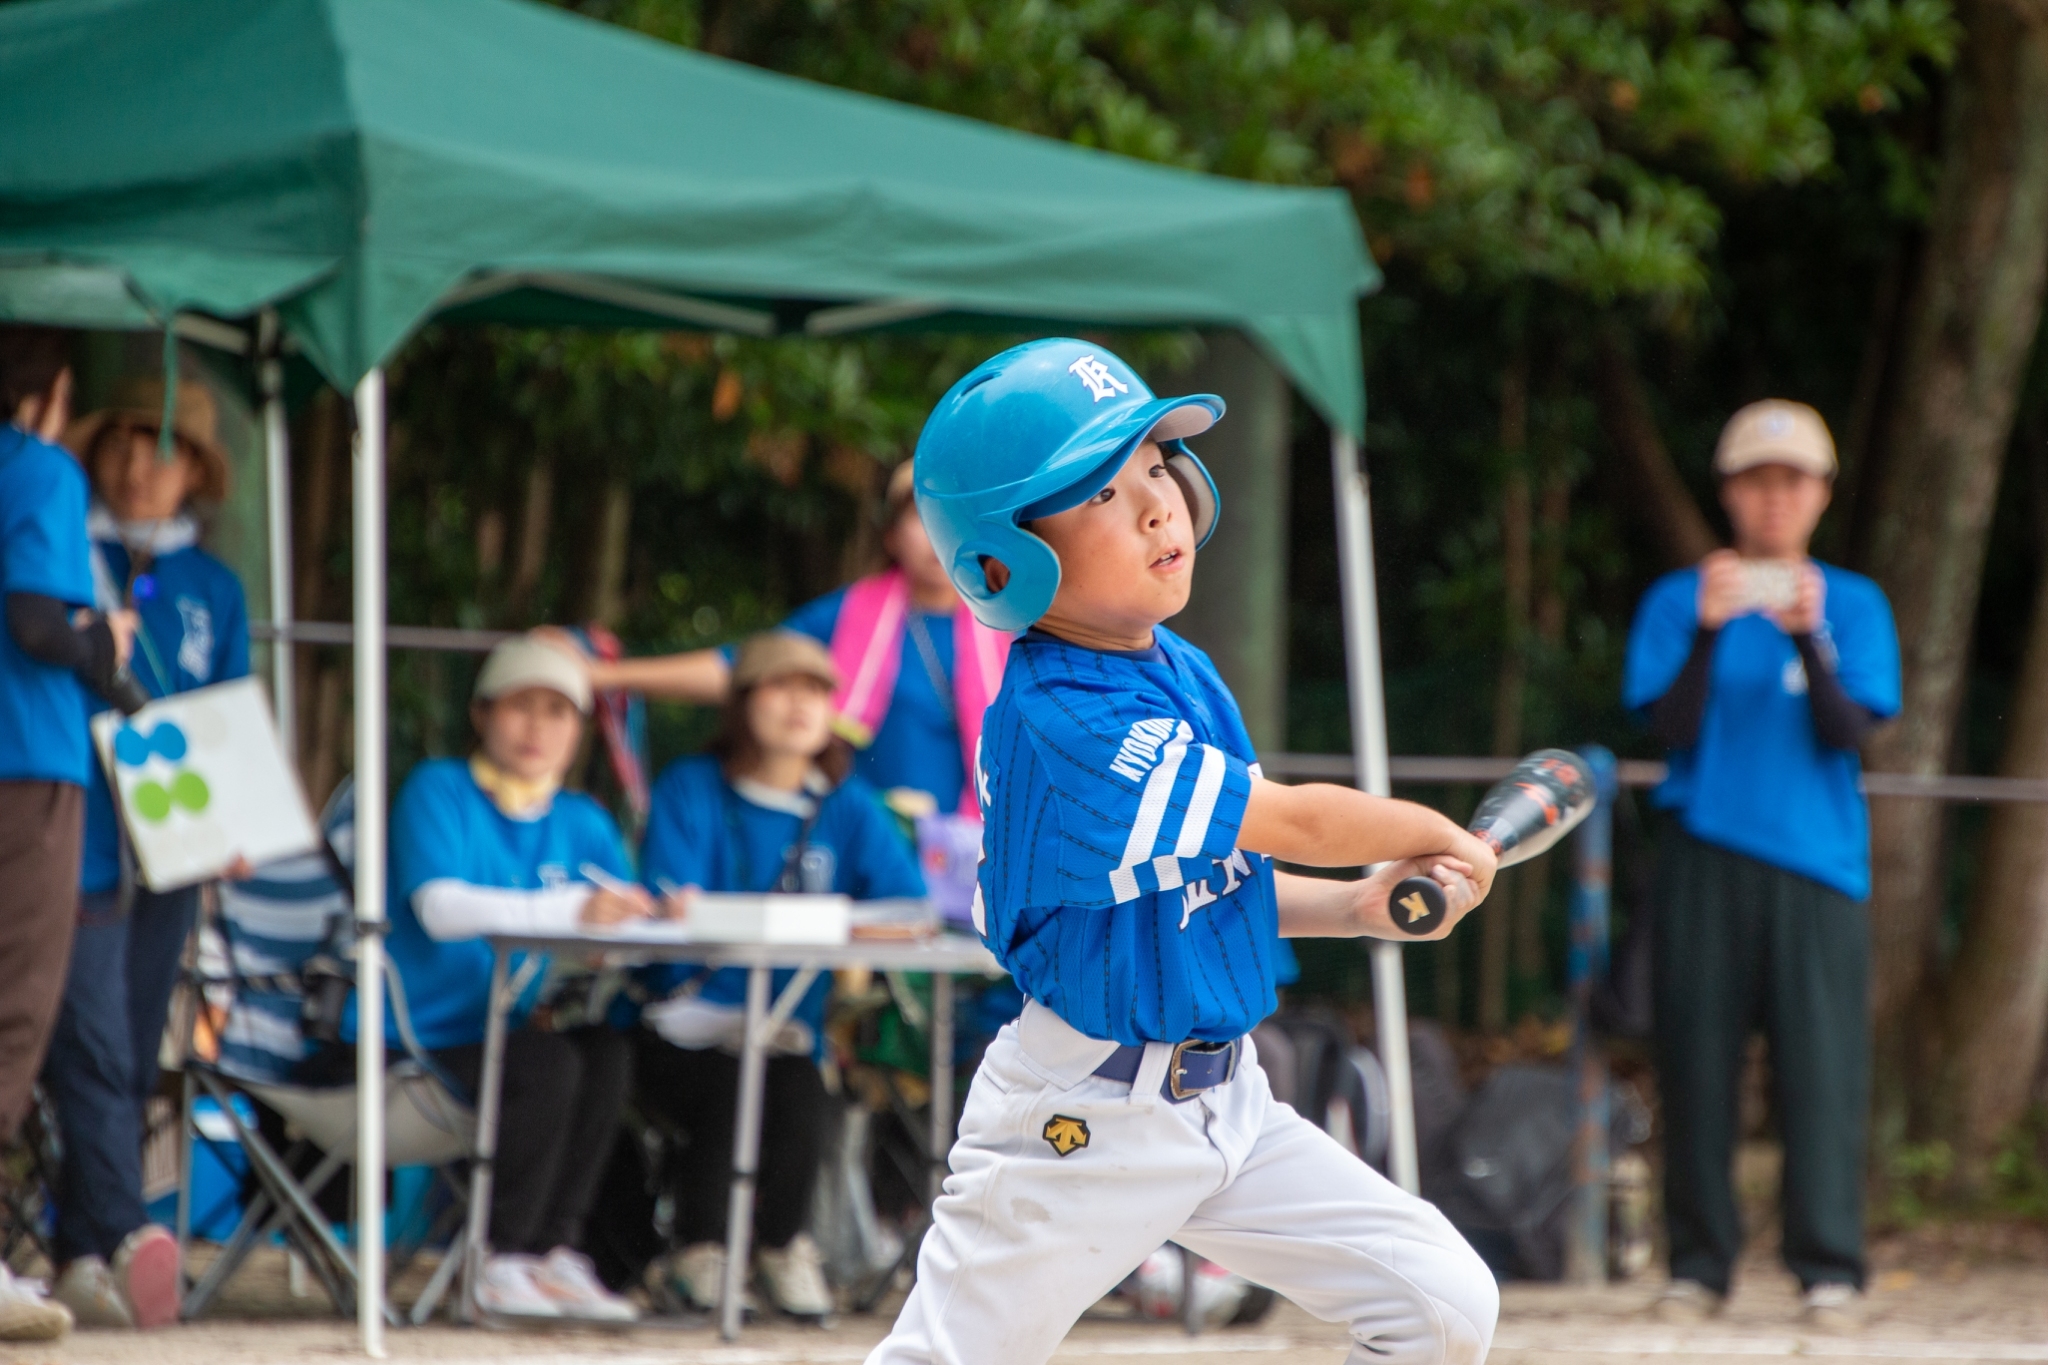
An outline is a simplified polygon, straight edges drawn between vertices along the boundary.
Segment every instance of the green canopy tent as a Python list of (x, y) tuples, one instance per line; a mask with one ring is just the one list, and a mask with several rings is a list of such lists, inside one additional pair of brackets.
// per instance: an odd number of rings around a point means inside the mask
[[(1242, 329), (1331, 424), (1358, 777), (1369, 790), (1388, 790), (1366, 486), (1355, 456), (1364, 414), (1356, 303), (1378, 280), (1344, 194), (1250, 185), (1152, 165), (756, 70), (516, 0), (25, 0), (0, 14), (0, 318), (197, 334), (253, 351), (267, 377), (275, 615), (290, 602), (277, 348), (290, 346), (356, 401), (361, 444), (355, 479), (355, 664), (359, 810), (384, 810), (385, 618), (383, 363), (429, 320), (706, 329), (761, 336), (962, 325), (1032, 328), (1214, 326)], [(358, 833), (357, 909), (372, 927), (384, 920), (384, 831), (368, 817)], [(365, 935), (363, 1075), (382, 1071), (375, 932)], [(1374, 963), (1387, 1038), (1401, 1042), (1398, 960), (1389, 946)], [(378, 1087), (364, 1087), (363, 1166), (380, 1167)], [(1396, 1100), (1396, 1176), (1414, 1186), (1413, 1132)], [(383, 1319), (366, 1290), (362, 1325), (373, 1348)], [(376, 1284), (376, 1237), (363, 1238), (363, 1284)], [(366, 1227), (379, 1226), (375, 1180), (360, 1203)], [(279, 701), (288, 698), (289, 650), (279, 650)]]

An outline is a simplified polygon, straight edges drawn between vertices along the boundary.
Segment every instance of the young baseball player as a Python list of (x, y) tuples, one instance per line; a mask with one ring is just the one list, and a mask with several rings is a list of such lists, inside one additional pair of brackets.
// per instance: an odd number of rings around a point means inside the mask
[[(1356, 1363), (1481, 1362), (1496, 1324), (1498, 1293), (1487, 1267), (1433, 1207), (1403, 1192), (1271, 1096), (1248, 1033), (1273, 1007), (1277, 936), (1393, 936), (1386, 893), (1404, 875), (1431, 874), (1446, 888), (1447, 930), (1486, 894), (1495, 864), (1490, 850), (1434, 811), (1333, 786), (1281, 786), (1263, 780), (1234, 701), (1205, 655), (1160, 626), (1187, 603), (1195, 552), (1216, 524), (1216, 488), (1181, 440), (1207, 430), (1224, 412), (1215, 396), (1157, 399), (1114, 354), (1078, 341), (1050, 339), (1003, 352), (962, 378), (930, 416), (916, 452), (917, 500), (934, 546), (983, 624), (1020, 634), (985, 722), (974, 778), (986, 828), (974, 923), (1028, 997), (1022, 1017), (1002, 1030), (974, 1079), (910, 1298), (869, 1364), (1045, 1362), (1077, 1316), (1169, 1238), (1350, 1328)], [(1388, 864), (1363, 882), (1278, 874), (1272, 859), (1330, 867)]]

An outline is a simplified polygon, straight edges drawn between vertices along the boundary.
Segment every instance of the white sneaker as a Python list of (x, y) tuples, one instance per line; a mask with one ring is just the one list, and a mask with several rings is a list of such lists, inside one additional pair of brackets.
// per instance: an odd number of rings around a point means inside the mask
[(756, 1254), (755, 1267), (767, 1298), (775, 1308), (792, 1317), (822, 1319), (833, 1312), (834, 1302), (823, 1273), (822, 1256), (817, 1244), (806, 1233), (799, 1233), (784, 1249), (761, 1248)]
[(638, 1312), (630, 1302), (606, 1288), (596, 1275), (591, 1260), (567, 1247), (557, 1247), (536, 1262), (531, 1273), (532, 1281), (540, 1291), (554, 1301), (564, 1317), (602, 1323), (631, 1323), (638, 1319)]
[(557, 1302), (536, 1283), (537, 1258), (524, 1255), (501, 1253), (486, 1258), (478, 1279), (476, 1294), (478, 1310), (486, 1316), (505, 1319), (560, 1319), (563, 1313)]
[(650, 1268), (651, 1287), (676, 1299), (684, 1309), (712, 1313), (721, 1306), (726, 1254), (725, 1244), (707, 1241), (693, 1244), (655, 1262)]
[(1858, 1326), (1862, 1317), (1863, 1297), (1851, 1284), (1839, 1282), (1813, 1284), (1803, 1295), (1803, 1317), (1805, 1324), (1818, 1330), (1835, 1332), (1851, 1330)]
[(1650, 1307), (1650, 1314), (1660, 1321), (1675, 1326), (1697, 1325), (1720, 1313), (1726, 1299), (1697, 1281), (1679, 1279), (1670, 1282)]
[(105, 1260), (97, 1256), (80, 1256), (67, 1263), (57, 1277), (51, 1297), (69, 1310), (77, 1325), (89, 1329), (131, 1330), (135, 1325), (133, 1314), (120, 1292), (111, 1269)]
[(73, 1325), (73, 1314), (61, 1303), (46, 1297), (41, 1282), (13, 1277), (4, 1264), (0, 1264), (0, 1342), (55, 1341), (65, 1336)]

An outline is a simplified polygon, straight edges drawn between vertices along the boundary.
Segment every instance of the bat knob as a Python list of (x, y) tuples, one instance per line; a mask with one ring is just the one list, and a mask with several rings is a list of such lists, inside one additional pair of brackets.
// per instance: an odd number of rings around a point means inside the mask
[(1396, 927), (1407, 934), (1420, 937), (1432, 933), (1442, 925), (1447, 913), (1447, 904), (1442, 885), (1432, 878), (1424, 876), (1411, 876), (1397, 883), (1389, 898), (1388, 913)]

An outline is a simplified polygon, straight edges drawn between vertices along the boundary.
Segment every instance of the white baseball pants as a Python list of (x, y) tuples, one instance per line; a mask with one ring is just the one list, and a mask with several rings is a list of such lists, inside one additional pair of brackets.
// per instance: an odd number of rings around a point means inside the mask
[(1487, 1355), (1498, 1312), (1498, 1289), (1487, 1267), (1435, 1207), (1400, 1190), (1272, 1095), (1250, 1049), (1234, 1080), (1177, 1106), (1159, 1094), (1171, 1047), (1151, 1044), (1135, 1082), (1128, 1086), (1091, 1075), (1116, 1045), (1083, 1036), (1041, 1005), (1033, 1002), (990, 1046), (964, 1106), (948, 1178), (919, 1256), (917, 1281), (889, 1337), (867, 1357), (867, 1365), (1033, 1365), (1047, 1361), (1077, 1317), (1169, 1239), (1285, 1296), (1318, 1318), (1350, 1326), (1353, 1365), (1476, 1365)]

